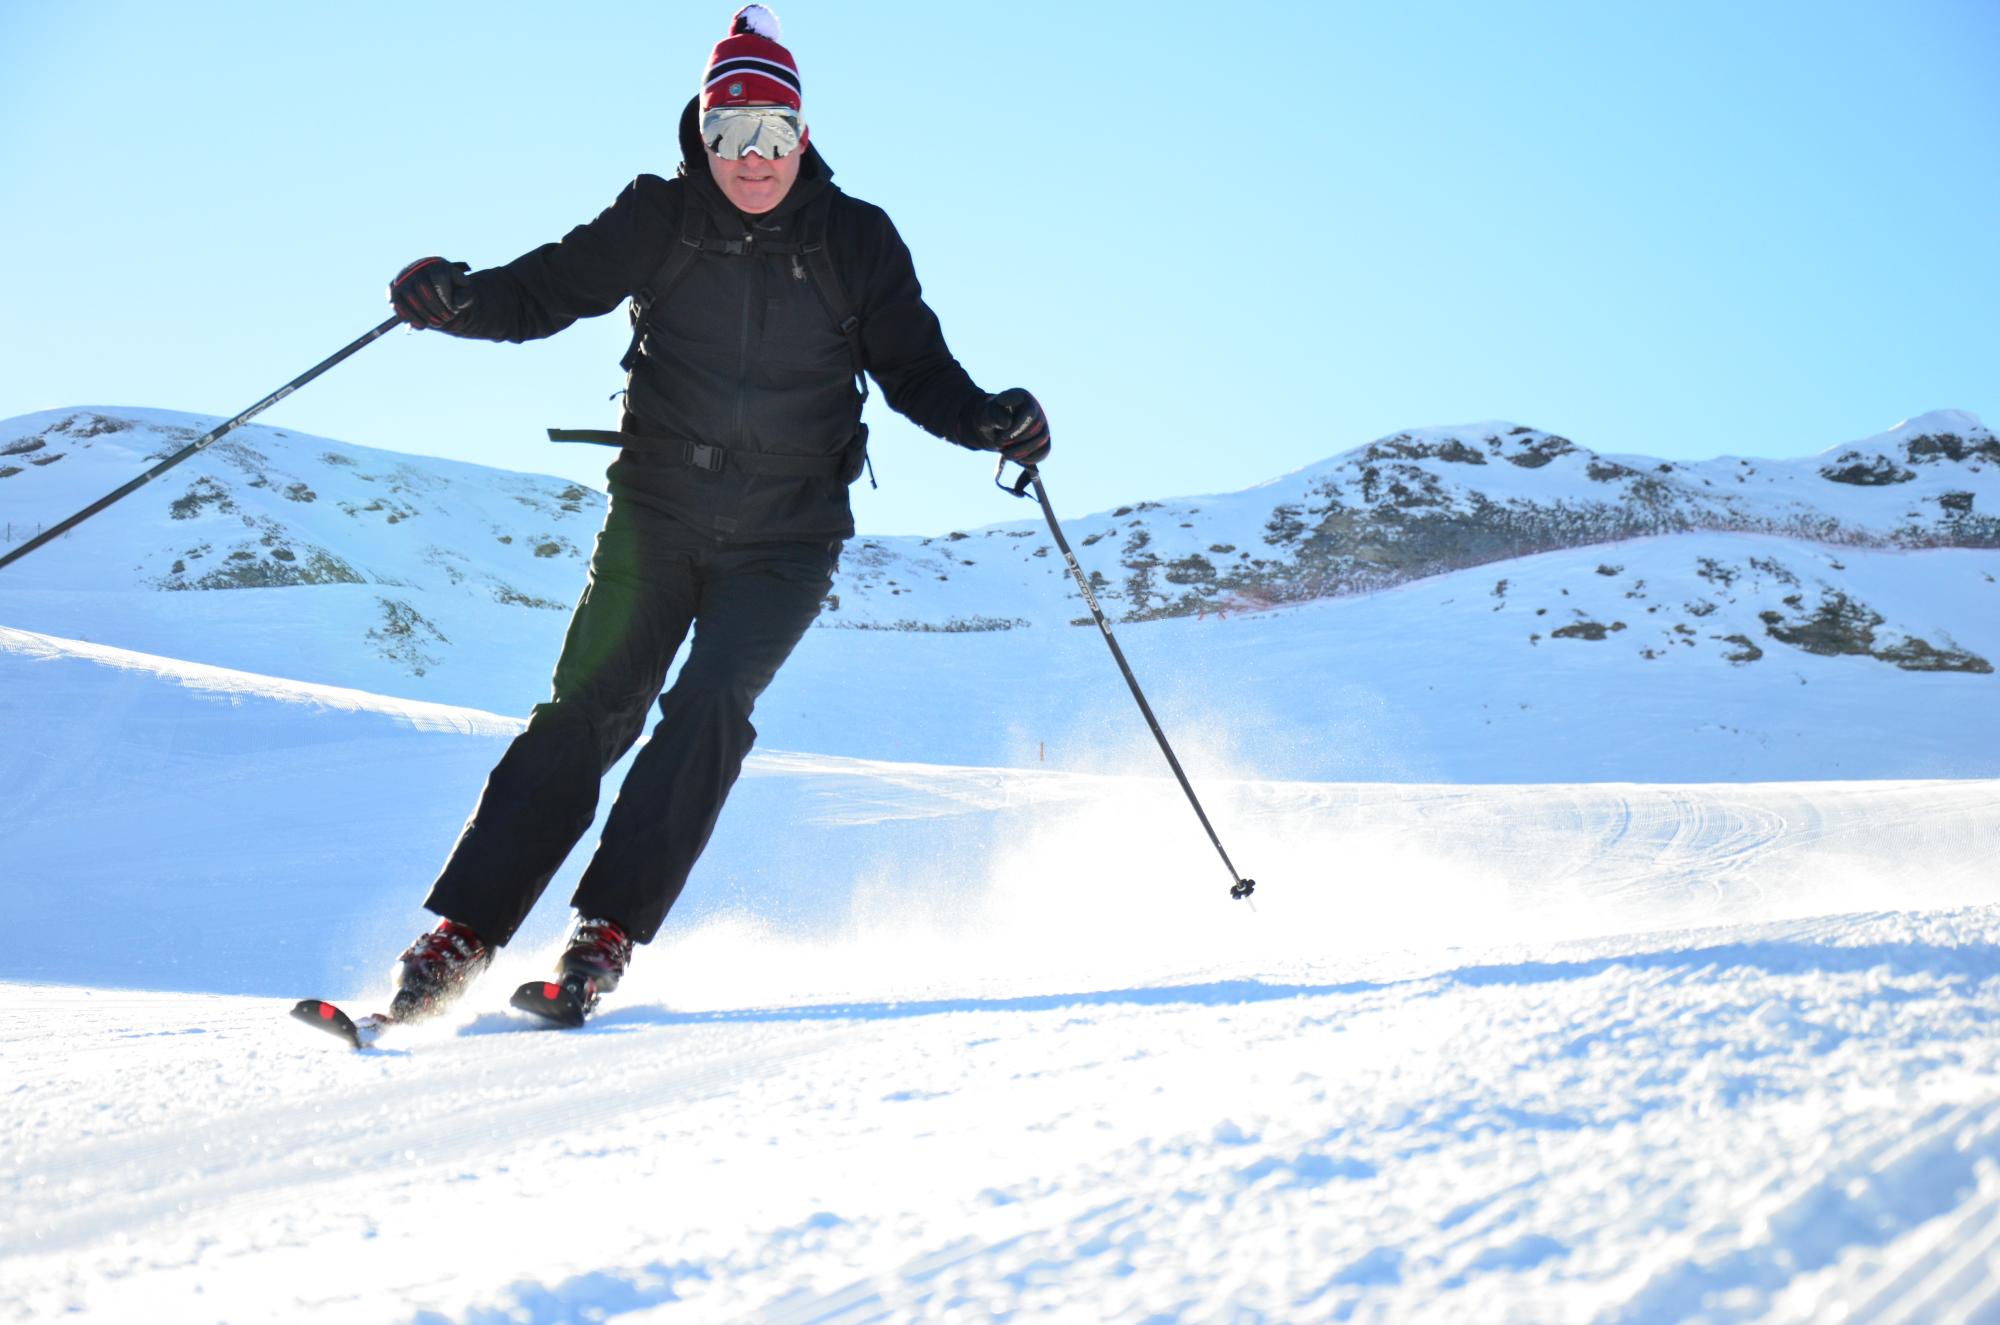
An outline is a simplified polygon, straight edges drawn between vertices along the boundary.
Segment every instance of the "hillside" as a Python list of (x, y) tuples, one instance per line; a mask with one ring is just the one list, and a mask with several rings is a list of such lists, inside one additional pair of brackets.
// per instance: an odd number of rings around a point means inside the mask
[[(1065, 531), (1093, 571), (1099, 596), (1123, 621), (1203, 614), (1369, 592), (1441, 573), (1551, 551), (1660, 535), (1704, 532), (1765, 534), (1846, 548), (2000, 548), (2000, 441), (1971, 414), (1940, 410), (1880, 435), (1806, 459), (1780, 461), (1727, 457), (1696, 463), (1601, 455), (1561, 437), (1505, 422), (1412, 431), (1388, 437), (1243, 492), (1143, 503), (1096, 514), (1066, 513)], [(920, 540), (862, 539), (848, 554), (835, 624), (964, 629), (1060, 620), (1043, 577), (1063, 573), (1039, 519)], [(1080, 597), (1069, 590), (1067, 612), (1082, 612)]]
[[(360, 684), (434, 697), (445, 692), (424, 681), (455, 658), (506, 657), (514, 641), (559, 641), (603, 507), (602, 493), (558, 480), (375, 450), (251, 424), (0, 575), (0, 610), (8, 624), (52, 627), (83, 638), (142, 647), (173, 656), (337, 684)], [(31, 415), (0, 424), (0, 515), (11, 543), (82, 507), (193, 439), (217, 420), (153, 410), (74, 410)]]
[[(1065, 527), (1158, 699), (1205, 725), (1221, 695), (1235, 710), (1230, 744), (1259, 770), (1297, 776), (1488, 778), (1901, 776), (1990, 770), (1982, 738), (1991, 695), (2000, 647), (2000, 442), (1972, 416), (1944, 411), (1803, 461), (1721, 459), (1695, 464), (1601, 456), (1555, 435), (1500, 425), (1399, 434), (1245, 492), (1069, 515)], [(603, 506), (602, 493), (563, 481), (412, 457), (252, 425), (0, 577), (0, 624), (253, 672), (520, 714), (542, 695)], [(862, 756), (910, 757), (904, 713), (956, 694), (950, 672), (907, 694), (878, 683), (889, 641), (923, 635), (947, 651), (1048, 677), (1031, 711), (1006, 723), (1011, 746), (940, 723), (964, 762), (1038, 760), (1125, 731), (1130, 718), (1094, 632), (1064, 630), (1085, 608), (1032, 505), (994, 493), (995, 509), (1020, 519), (934, 538), (856, 538), (820, 622), (760, 714), (760, 728), (806, 747)], [(12, 537), (88, 503), (208, 422), (156, 411), (58, 411), (0, 423), (0, 513)], [(1669, 725), (1714, 721), (1762, 751), (1688, 759), (1686, 742), (1668, 742), (1670, 767), (1647, 772), (1590, 713), (1646, 713)], [(1313, 736), (1370, 727), (1366, 759)], [(1299, 698), (1282, 669), (1309, 666), (1325, 683)]]

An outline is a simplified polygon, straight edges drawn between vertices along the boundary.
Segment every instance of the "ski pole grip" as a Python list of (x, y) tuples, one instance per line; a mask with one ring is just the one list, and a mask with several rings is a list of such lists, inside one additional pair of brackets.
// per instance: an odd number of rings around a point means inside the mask
[(1017, 498), (1025, 496), (1037, 473), (1035, 466), (1023, 466), (1020, 476), (1012, 485), (1008, 484), (1002, 476), (1009, 461), (1003, 454), (997, 462), (994, 479), (995, 485), (1004, 491)]

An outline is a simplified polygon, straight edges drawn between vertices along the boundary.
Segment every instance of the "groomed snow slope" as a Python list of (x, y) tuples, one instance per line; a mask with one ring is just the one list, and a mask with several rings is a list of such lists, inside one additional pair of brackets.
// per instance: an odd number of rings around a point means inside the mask
[[(511, 720), (228, 672), (10, 631), (0, 637), (9, 869), (1, 970), (0, 1310), (8, 1319), (484, 1321), (1372, 1321), (1987, 1320), (2000, 1310), (2000, 887), (1987, 866), (2000, 842), (1995, 782), (1463, 786), (1206, 780), (1217, 822), (1260, 887), (1256, 911), (1237, 903), (1173, 786), (1145, 759), (1093, 772), (932, 765), (774, 752), (757, 756), (689, 900), (597, 1022), (575, 1035), (526, 1031), (503, 994), (548, 962), (560, 895), (452, 1020), (358, 1056), (283, 1019), (299, 993), (381, 999), (383, 966), (422, 921), (415, 902)], [(967, 723), (999, 722), (1009, 696), (978, 689)]]

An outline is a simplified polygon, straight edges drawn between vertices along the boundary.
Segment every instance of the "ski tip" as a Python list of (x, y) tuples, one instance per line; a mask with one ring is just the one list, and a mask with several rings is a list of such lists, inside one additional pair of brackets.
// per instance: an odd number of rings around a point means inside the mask
[(315, 1028), (337, 1036), (355, 1049), (363, 1048), (363, 1042), (358, 1028), (352, 1019), (334, 1004), (323, 1000), (307, 998), (300, 1001), (290, 1010), (291, 1017)]

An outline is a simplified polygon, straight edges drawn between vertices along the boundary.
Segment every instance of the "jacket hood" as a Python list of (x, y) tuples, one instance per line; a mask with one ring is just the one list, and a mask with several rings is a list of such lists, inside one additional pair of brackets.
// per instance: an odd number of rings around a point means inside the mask
[[(708, 207), (725, 217), (732, 215), (747, 222), (752, 218), (736, 209), (715, 183), (706, 163), (706, 149), (700, 140), (698, 126), (699, 96), (690, 98), (680, 117), (679, 136), (683, 157), (679, 174)], [(813, 142), (808, 141), (798, 176), (792, 188), (778, 206), (754, 219), (773, 220), (794, 213), (829, 185), (833, 172)]]

